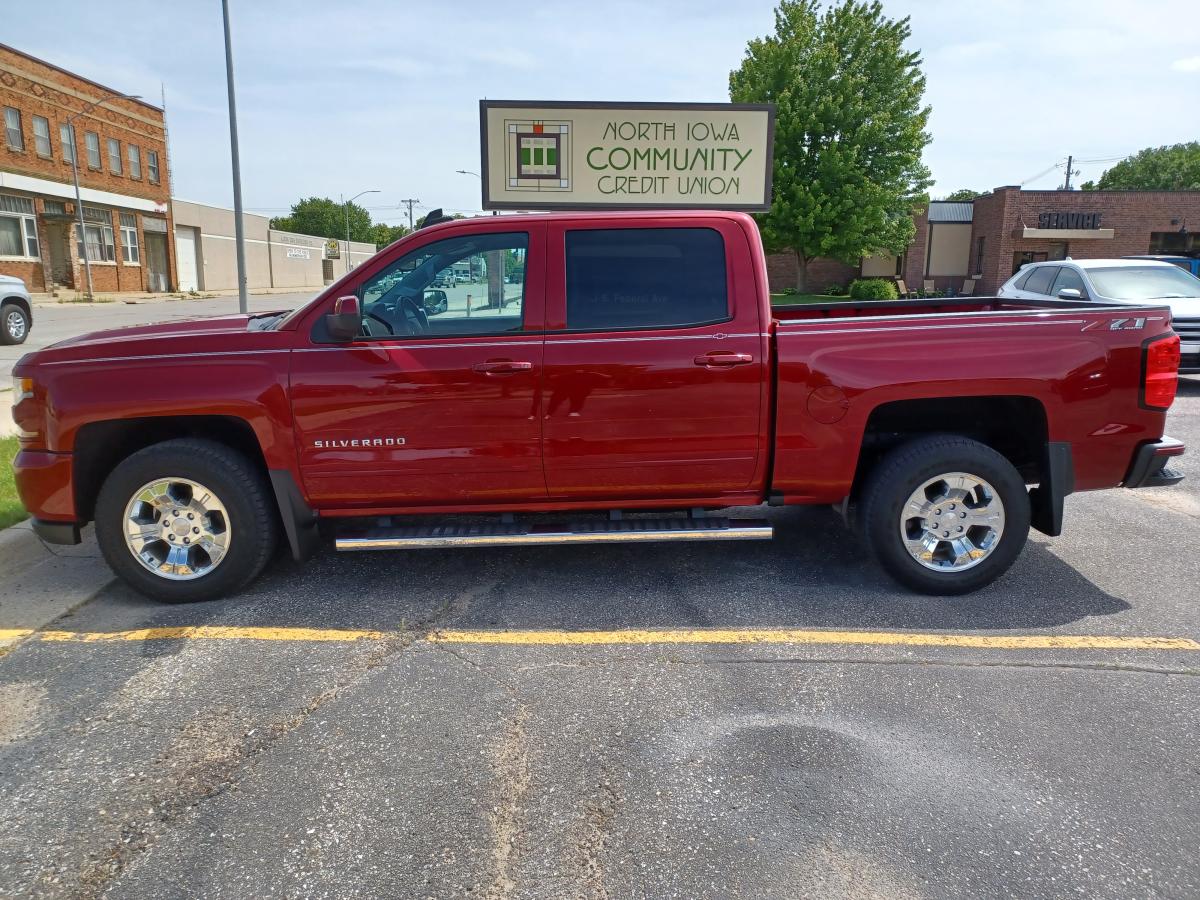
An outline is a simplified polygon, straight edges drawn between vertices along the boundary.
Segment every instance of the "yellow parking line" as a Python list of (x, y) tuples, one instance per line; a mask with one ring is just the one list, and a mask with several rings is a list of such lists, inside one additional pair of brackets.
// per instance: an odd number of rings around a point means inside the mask
[(86, 642), (147, 641), (189, 639), (312, 642), (348, 642), (362, 639), (377, 640), (387, 636), (386, 632), (368, 630), (320, 629), (293, 627), (186, 626), (139, 629), (113, 632), (90, 632), (48, 631), (38, 634), (39, 640), (57, 642)]
[(1200, 651), (1200, 642), (1187, 638), (1051, 635), (988, 635), (891, 632), (799, 630), (788, 629), (632, 630), (605, 631), (439, 631), (428, 638), (434, 642), (473, 644), (554, 645), (671, 644), (824, 644), (959, 647), (1012, 650), (1028, 649), (1169, 650)]
[[(990, 635), (887, 631), (840, 631), (785, 629), (628, 629), (620, 630), (444, 630), (431, 633), (426, 638), (430, 643), (532, 646), (775, 644), (780, 645), (861, 645), (972, 648), (998, 650), (1143, 650), (1200, 651), (1200, 641), (1189, 638), (1146, 636), (1141, 637), (1061, 635)], [(0, 629), (0, 641), (27, 638), (49, 642), (103, 643), (172, 640), (271, 641), (282, 642), (337, 642), (372, 641), (405, 635), (404, 631), (231, 626), (175, 626), (104, 632), (50, 630), (38, 633), (29, 629)]]

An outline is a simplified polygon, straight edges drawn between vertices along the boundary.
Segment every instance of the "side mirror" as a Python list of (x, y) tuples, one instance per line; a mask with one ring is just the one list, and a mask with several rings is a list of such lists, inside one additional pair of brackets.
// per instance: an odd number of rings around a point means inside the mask
[(351, 341), (360, 334), (362, 323), (362, 316), (358, 298), (352, 295), (337, 297), (334, 302), (333, 311), (325, 316), (326, 326), (330, 336), (333, 340), (341, 342)]
[(1072, 288), (1064, 288), (1059, 291), (1057, 295), (1058, 299), (1073, 300), (1079, 300), (1083, 299), (1082, 291)]

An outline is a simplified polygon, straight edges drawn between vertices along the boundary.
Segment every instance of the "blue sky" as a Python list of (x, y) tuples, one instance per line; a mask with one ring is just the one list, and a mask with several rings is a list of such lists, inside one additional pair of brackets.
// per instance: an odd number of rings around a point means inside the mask
[[(232, 0), (244, 200), (247, 208), (278, 215), (300, 196), (382, 191), (364, 199), (378, 220), (403, 222), (402, 197), (469, 213), (479, 207), (479, 182), (454, 170), (479, 168), (478, 99), (726, 101), (728, 71), (739, 64), (748, 40), (772, 30), (771, 0), (513, 3), (400, 0), (391, 1)], [(979, 189), (1026, 181), (1072, 153), (1082, 160), (1102, 160), (1153, 145), (1200, 139), (1195, 110), (1200, 103), (1200, 19), (1191, 0), (1079, 0), (912, 0), (884, 3), (889, 16), (911, 16), (914, 46), (924, 55), (933, 142), (925, 152), (940, 194), (963, 186)], [(166, 91), (174, 194), (187, 200), (232, 205), (220, 0), (125, 0), (102, 15), (81, 15), (82, 0), (42, 0), (6, 9), (3, 41), (118, 89), (158, 102), (161, 83)], [(1028, 182), (1029, 188), (1053, 188), (1062, 178), (1061, 167)], [(1111, 162), (1088, 162), (1078, 180), (1095, 177)]]

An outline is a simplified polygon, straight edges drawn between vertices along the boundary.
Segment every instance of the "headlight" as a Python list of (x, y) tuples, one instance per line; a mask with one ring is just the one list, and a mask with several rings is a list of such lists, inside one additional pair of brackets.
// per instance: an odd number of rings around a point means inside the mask
[(33, 379), (29, 377), (25, 377), (13, 376), (13, 407), (24, 400), (33, 398)]

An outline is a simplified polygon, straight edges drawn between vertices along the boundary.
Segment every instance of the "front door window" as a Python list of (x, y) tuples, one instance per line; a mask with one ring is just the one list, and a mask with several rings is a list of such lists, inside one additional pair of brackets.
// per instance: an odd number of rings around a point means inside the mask
[(387, 337), (494, 335), (523, 330), (525, 271), (528, 240), (526, 233), (500, 233), (451, 238), (426, 245), (407, 254), (363, 283), (360, 294), (364, 310), (364, 336)]

